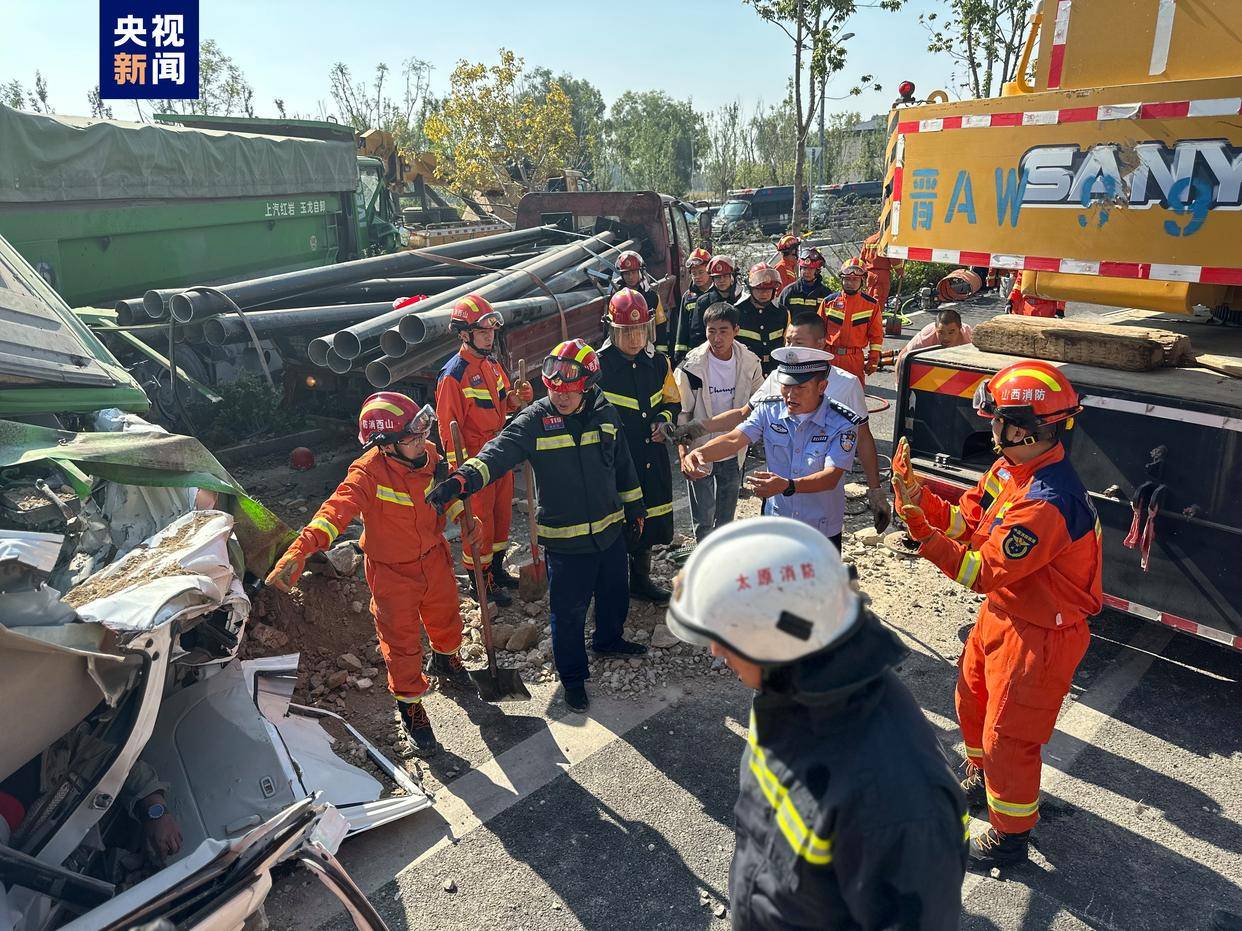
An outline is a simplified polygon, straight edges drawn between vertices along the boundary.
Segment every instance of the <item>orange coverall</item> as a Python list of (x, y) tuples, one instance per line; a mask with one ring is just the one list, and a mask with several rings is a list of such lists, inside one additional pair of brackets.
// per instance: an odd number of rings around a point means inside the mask
[(445, 519), (424, 501), (426, 493), (434, 486), (434, 471), (440, 455), (429, 443), (426, 463), (418, 470), (373, 448), (352, 463), (343, 482), (323, 504), (289, 549), (303, 556), (328, 548), (356, 516), (361, 516), (365, 529), (359, 542), (365, 554), (365, 575), (372, 594), (370, 605), (387, 671), (389, 689), (398, 700), (415, 701), (429, 688), (422, 666), (421, 628), (425, 628), (433, 649), (438, 653), (455, 654), (462, 643), (462, 622), (450, 548), (444, 535)]
[(1041, 298), (1034, 295), (1024, 295), (1021, 291), (1019, 286), (1015, 285), (1008, 298), (1012, 308), (1011, 313), (1018, 315), (1052, 318), (1059, 312), (1063, 313), (1065, 309), (1065, 302)]
[(983, 769), (991, 824), (1002, 833), (1027, 832), (1038, 820), (1041, 748), (1050, 738), (1063, 700), (1090, 640), (1087, 617), (1100, 611), (1102, 603), (1100, 524), (1082, 484), (1059, 444), (1035, 460), (1018, 466), (1002, 458), (953, 506), (924, 488), (920, 504), (934, 530), (919, 552), (961, 585), (986, 596), (961, 658), (956, 693), (956, 709), (968, 757)]
[(777, 290), (777, 294), (799, 277), (798, 259), (796, 255), (792, 257), (786, 256), (782, 254), (776, 264), (773, 266), (780, 276), (780, 285)]
[[(458, 422), (467, 457), (477, 456), (482, 447), (500, 432), (511, 407), (511, 382), (503, 367), (495, 359), (483, 357), (464, 346), (442, 369), (436, 386), (435, 405), (440, 438), (450, 467), (457, 468), (450, 426), (453, 421)], [(477, 549), (484, 569), (490, 568), (495, 553), (506, 552), (511, 524), (514, 483), (513, 474), (509, 473), (472, 496), (473, 512), (482, 524), (482, 539)], [(474, 565), (468, 547), (463, 547), (463, 563), (469, 571)]]
[(890, 294), (892, 270), (902, 267), (903, 263), (901, 259), (892, 259), (879, 253), (880, 232), (876, 232), (864, 240), (859, 258), (868, 272), (864, 290), (877, 300), (883, 312)]
[(839, 291), (829, 295), (820, 303), (819, 314), (825, 321), (827, 351), (834, 355), (833, 365), (853, 374), (865, 384), (865, 364), (874, 368), (878, 364), (883, 346), (882, 307), (876, 300), (862, 291), (852, 294)]

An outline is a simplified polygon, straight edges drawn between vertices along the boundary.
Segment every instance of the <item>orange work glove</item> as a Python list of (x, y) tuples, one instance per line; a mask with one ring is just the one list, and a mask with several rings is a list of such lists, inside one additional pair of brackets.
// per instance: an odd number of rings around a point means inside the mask
[(868, 375), (873, 374), (878, 370), (880, 359), (880, 352), (871, 351), (864, 366), (864, 372)]
[(905, 506), (919, 506), (923, 489), (922, 480), (914, 473), (910, 460), (910, 446), (907, 438), (902, 437), (898, 443), (892, 459), (892, 481), (899, 509)]
[(928, 522), (922, 509), (915, 506), (901, 507), (901, 516), (907, 527), (907, 532), (912, 539), (922, 542), (930, 537), (934, 531), (932, 525)]
[(305, 557), (291, 548), (278, 561), (264, 582), (279, 591), (287, 593), (300, 577), (305, 568)]

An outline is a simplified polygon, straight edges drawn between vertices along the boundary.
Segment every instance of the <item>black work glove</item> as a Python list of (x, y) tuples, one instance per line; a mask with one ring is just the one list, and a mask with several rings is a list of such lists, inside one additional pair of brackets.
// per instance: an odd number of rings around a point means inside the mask
[(631, 552), (637, 550), (641, 541), (645, 521), (645, 517), (640, 516), (631, 518), (626, 521), (625, 530), (627, 549)]
[(447, 479), (434, 487), (426, 496), (425, 500), (435, 508), (438, 513), (443, 514), (454, 500), (464, 499), (466, 495), (466, 479), (459, 471), (453, 471)]

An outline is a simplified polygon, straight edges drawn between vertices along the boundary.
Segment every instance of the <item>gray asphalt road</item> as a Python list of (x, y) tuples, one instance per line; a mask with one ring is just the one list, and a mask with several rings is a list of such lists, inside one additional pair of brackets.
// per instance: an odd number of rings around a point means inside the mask
[[(340, 857), (394, 929), (688, 929), (729, 926), (716, 907), (727, 902), (727, 875), (732, 846), (732, 816), (749, 694), (726, 674), (678, 682), (635, 699), (597, 699), (590, 718), (567, 714), (551, 686), (539, 687), (532, 703), (464, 714), (446, 741), (461, 740), (461, 759), (475, 768), (455, 777), (440, 769), (436, 809), (345, 844)], [(1045, 754), (1042, 814), (1031, 863), (996, 877), (967, 876), (961, 926), (971, 929), (1225, 929), (1242, 927), (1242, 685), (1242, 654), (1108, 611), (1092, 622), (1093, 639)], [(856, 545), (847, 548), (878, 613), (912, 649), (900, 672), (950, 753), (961, 753), (952, 708), (955, 662), (979, 602), (924, 563)], [(268, 916), (279, 930), (346, 926), (305, 874), (285, 876), (269, 901)], [(891, 437), (891, 410), (874, 414), (873, 429), (885, 453)], [(892, 399), (892, 375), (880, 375), (868, 388), (874, 404)]]

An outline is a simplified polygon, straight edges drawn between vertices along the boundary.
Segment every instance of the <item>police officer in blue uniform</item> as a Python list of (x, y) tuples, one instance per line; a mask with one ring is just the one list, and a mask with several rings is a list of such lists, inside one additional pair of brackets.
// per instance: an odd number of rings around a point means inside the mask
[(727, 458), (753, 443), (763, 441), (769, 470), (753, 472), (747, 479), (748, 487), (764, 501), (763, 514), (791, 517), (819, 530), (840, 549), (845, 507), (844, 478), (852, 466), (860, 424), (867, 418), (826, 395), (831, 356), (823, 350), (798, 347), (782, 347), (774, 350), (781, 398), (759, 401), (745, 421), (733, 430), (688, 453), (687, 464), (694, 468)]

